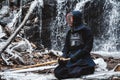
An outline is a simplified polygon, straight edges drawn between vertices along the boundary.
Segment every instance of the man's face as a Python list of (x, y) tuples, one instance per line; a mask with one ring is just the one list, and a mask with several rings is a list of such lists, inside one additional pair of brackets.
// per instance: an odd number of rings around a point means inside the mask
[(73, 27), (73, 15), (70, 13), (68, 13), (66, 17), (66, 20), (70, 27)]

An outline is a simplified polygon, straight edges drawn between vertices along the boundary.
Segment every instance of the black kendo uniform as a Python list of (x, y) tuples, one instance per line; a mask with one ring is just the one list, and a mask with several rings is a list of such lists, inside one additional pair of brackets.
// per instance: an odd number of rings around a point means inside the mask
[(82, 16), (81, 12), (77, 11), (73, 11), (71, 14), (73, 15), (73, 23), (74, 27), (68, 31), (66, 38), (65, 45), (63, 51), (63, 57), (68, 58), (70, 58), (70, 60), (66, 62), (60, 62), (58, 67), (54, 70), (55, 76), (59, 79), (74, 78), (81, 77), (81, 75), (85, 75), (94, 73), (94, 70), (95, 64), (90, 55), (90, 52), (93, 46), (93, 36), (90, 28), (89, 28), (81, 22)]

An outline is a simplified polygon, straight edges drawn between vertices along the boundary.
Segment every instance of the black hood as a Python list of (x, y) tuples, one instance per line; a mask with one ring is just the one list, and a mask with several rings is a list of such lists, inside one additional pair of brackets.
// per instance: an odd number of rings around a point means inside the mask
[(78, 26), (83, 23), (82, 20), (82, 13), (79, 11), (72, 11), (71, 13), (73, 16), (73, 26)]

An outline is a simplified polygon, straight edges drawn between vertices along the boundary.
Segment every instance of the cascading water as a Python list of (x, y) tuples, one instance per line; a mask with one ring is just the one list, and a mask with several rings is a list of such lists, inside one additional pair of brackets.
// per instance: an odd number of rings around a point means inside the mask
[(57, 15), (55, 21), (52, 22), (51, 32), (52, 30), (51, 35), (51, 41), (52, 49), (58, 50), (62, 50), (63, 48), (65, 39), (66, 33), (67, 32), (69, 28), (66, 23), (66, 14), (74, 9), (74, 8), (77, 2), (78, 4), (79, 0), (73, 1), (75, 0), (57, 0)]
[[(120, 24), (119, 26), (120, 18), (119, 11), (120, 6), (120, 2), (116, 0), (106, 0), (103, 7), (104, 11), (102, 14), (103, 20), (101, 21), (102, 27), (104, 27), (100, 34), (99, 33), (99, 38), (95, 36), (94, 42), (94, 46), (93, 51), (99, 51), (110, 52), (114, 52), (118, 51), (120, 46), (119, 37), (120, 36), (119, 33), (120, 29), (119, 31)], [(55, 21), (53, 26), (52, 29), (52, 38), (51, 36), (52, 44), (52, 48), (54, 49), (61, 50), (62, 46), (63, 48), (65, 33), (66, 33), (65, 31), (69, 28), (63, 27), (66, 26), (65, 16), (67, 12), (66, 10), (67, 6), (66, 3), (68, 2), (65, 0), (61, 0), (63, 1), (57, 0), (58, 1), (57, 8), (57, 14), (56, 21)], [(77, 10), (84, 11), (84, 6), (87, 2), (91, 1), (91, 2), (95, 0), (81, 0), (76, 2), (76, 7), (70, 10)], [(89, 23), (92, 24), (94, 23)]]
[(120, 15), (119, 9), (120, 11), (119, 7), (120, 9), (120, 2), (115, 0), (106, 0), (106, 3), (108, 3), (112, 5), (112, 8), (108, 14), (108, 18), (109, 17), (107, 21), (108, 21), (108, 26), (105, 27), (107, 27), (106, 34), (105, 34), (107, 38), (104, 38), (107, 40), (103, 41), (106, 43), (102, 44), (102, 46), (101, 50), (111, 52), (115, 52), (119, 50), (120, 49), (118, 49), (120, 44), (119, 41), (119, 36), (120, 38), (119, 33), (119, 29), (120, 25), (119, 24), (120, 20), (120, 16), (119, 13)]
[[(57, 0), (57, 5), (58, 3), (57, 8), (57, 14), (55, 22), (54, 22), (52, 27), (51, 28), (52, 32), (51, 37), (52, 42), (51, 40), (52, 44), (51, 42), (52, 46), (52, 48), (57, 50), (61, 50), (61, 49), (63, 45), (62, 46), (63, 42), (62, 39), (65, 34), (64, 35), (65, 29), (65, 27), (64, 27), (66, 24), (65, 17), (64, 17), (66, 14), (66, 8), (65, 10), (66, 6), (65, 8), (66, 2), (66, 0), (61, 0), (63, 1)], [(64, 11), (63, 9), (64, 7)]]
[(103, 54), (105, 53), (109, 55), (119, 54), (120, 48), (119, 50), (120, 46), (120, 40), (119, 42), (120, 36), (120, 34), (119, 36), (120, 32), (120, 28), (119, 30), (120, 26), (119, 24), (120, 22), (120, 14), (119, 16), (120, 12), (120, 8), (119, 10), (120, 6), (120, 2), (115, 0), (106, 0), (104, 7), (105, 7), (104, 10), (103, 18), (102, 27), (104, 27), (104, 30), (102, 32), (102, 34), (101, 34), (99, 39), (95, 38), (94, 47), (94, 51), (96, 52), (97, 50), (97, 53)]

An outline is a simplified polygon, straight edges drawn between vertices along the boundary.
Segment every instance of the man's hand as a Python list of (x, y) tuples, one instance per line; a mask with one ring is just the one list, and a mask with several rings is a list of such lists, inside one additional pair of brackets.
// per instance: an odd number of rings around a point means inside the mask
[(69, 58), (60, 57), (59, 59), (58, 57), (58, 63), (61, 65), (66, 65), (67, 61), (71, 59)]
[(59, 60), (66, 61), (70, 60), (70, 58), (68, 58), (60, 57)]

